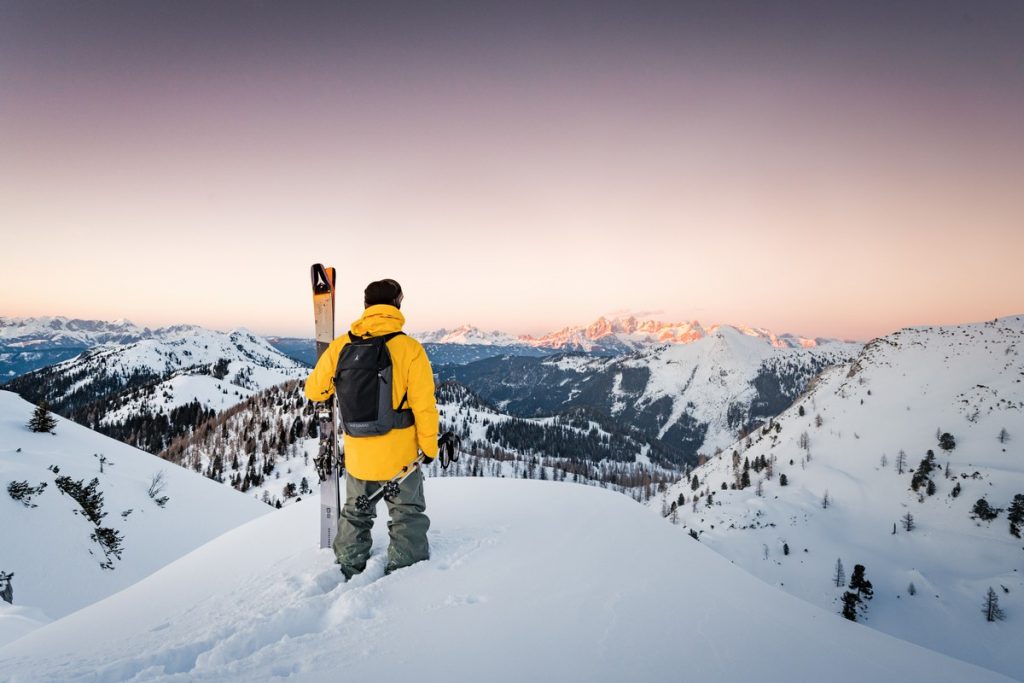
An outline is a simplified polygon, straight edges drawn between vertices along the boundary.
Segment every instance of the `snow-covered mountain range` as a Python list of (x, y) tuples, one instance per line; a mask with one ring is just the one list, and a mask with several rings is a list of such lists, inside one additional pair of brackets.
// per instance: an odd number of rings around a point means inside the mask
[[(632, 317), (602, 317), (587, 325), (569, 326), (542, 336), (514, 335), (499, 331), (485, 331), (468, 324), (454, 328), (412, 333), (426, 347), (434, 365), (462, 364), (495, 356), (510, 355), (539, 357), (559, 352), (578, 352), (602, 355), (620, 355), (660, 345), (690, 343), (713, 333), (724, 326), (697, 322), (668, 322)], [(64, 317), (38, 317), (30, 318), (0, 317), (0, 382), (67, 359), (101, 344), (127, 344), (148, 339), (170, 340), (202, 330), (196, 326), (182, 325), (151, 329), (126, 320), (110, 321), (71, 319)], [(315, 363), (315, 346), (310, 338), (271, 336), (266, 339), (282, 353), (308, 366)], [(767, 330), (736, 325), (735, 330), (760, 338), (777, 347), (810, 347), (835, 340), (805, 338), (787, 334), (777, 335)]]
[(14, 379), (6, 386), (33, 402), (48, 401), (55, 411), (154, 453), (164, 448), (174, 435), (186, 431), (211, 414), (227, 409), (263, 389), (306, 375), (308, 371), (301, 363), (282, 354), (264, 339), (244, 330), (223, 333), (196, 327), (181, 327), (165, 333), (161, 339), (149, 339), (121, 345), (109, 344), (94, 347), (73, 358)]
[(507, 347), (524, 346), (543, 349), (551, 352), (566, 351), (613, 354), (623, 353), (654, 345), (691, 343), (714, 333), (721, 328), (728, 327), (750, 336), (762, 339), (779, 348), (812, 347), (835, 341), (822, 338), (805, 338), (790, 334), (777, 335), (766, 329), (716, 324), (703, 325), (699, 321), (679, 322), (667, 322), (633, 317), (601, 317), (587, 325), (566, 327), (539, 337), (527, 335), (513, 335), (498, 331), (487, 332), (470, 325), (464, 325), (457, 328), (424, 332), (414, 335), (424, 343)]
[(695, 342), (726, 329), (760, 340), (776, 348), (812, 348), (836, 343), (837, 339), (807, 338), (789, 334), (777, 335), (765, 329), (715, 324), (704, 325), (697, 321), (683, 322), (668, 322), (630, 317), (601, 317), (588, 325), (569, 326), (542, 336), (514, 335), (498, 331), (484, 331), (471, 325), (412, 334), (426, 347), (434, 365), (462, 364), (497, 356), (516, 356), (539, 357), (564, 352), (582, 353), (606, 356), (619, 356), (667, 345), (683, 345)]
[(138, 326), (126, 320), (108, 321), (73, 319), (65, 317), (0, 317), (0, 382), (73, 357), (90, 348), (104, 344), (127, 344), (146, 339), (172, 339), (195, 328), (183, 325), (153, 329)]
[(375, 550), (364, 573), (344, 584), (329, 550), (316, 550), (317, 503), (312, 499), (239, 527), (124, 591), (0, 648), (0, 669), (12, 683), (42, 680), (145, 681), (368, 680), (386, 678), (432, 681), (618, 681), (697, 680), (730, 682), (827, 680), (852, 683), (889, 680), (989, 683), (1007, 678), (849, 622), (763, 584), (622, 496), (590, 487), (515, 480), (454, 478), (427, 480), (432, 559), (383, 577), (387, 527), (379, 523), (374, 532)]
[(701, 454), (707, 456), (733, 442), (745, 430), (783, 410), (825, 366), (850, 359), (862, 348), (859, 344), (832, 342), (809, 346), (790, 346), (725, 325), (690, 343), (655, 346), (624, 356), (609, 357), (586, 354), (561, 354), (542, 358), (496, 357), (464, 365), (439, 368), (440, 377), (461, 382), (490, 403), (514, 415), (529, 417), (555, 414), (576, 408), (587, 409), (609, 430), (633, 435), (653, 448), (652, 457), (674, 463), (696, 462)]
[(416, 336), (422, 344), (449, 344), (514, 347), (523, 343), (523, 338), (496, 331), (487, 332), (467, 324), (451, 329), (441, 329), (422, 333)]
[(59, 316), (25, 317), (10, 317), (0, 316), (0, 344), (10, 347), (30, 348), (35, 347), (68, 346), (88, 347), (108, 343), (122, 344), (160, 336), (169, 328), (153, 330), (138, 326), (127, 320), (107, 321), (75, 319)]
[[(873, 628), (1024, 680), (1024, 659), (1019, 648), (1024, 614), (1024, 542), (1010, 520), (1017, 500), (1018, 516), (1024, 515), (1024, 315), (977, 324), (905, 329), (871, 342), (853, 361), (827, 370), (797, 402), (766, 426), (730, 447), (693, 472), (694, 479), (681, 482), (649, 503), (716, 551), (767, 582), (830, 611), (836, 611), (856, 563), (864, 565), (875, 594), (862, 618)], [(981, 610), (991, 587), (1007, 620), (988, 623)], [(844, 566), (842, 580), (836, 581), (837, 560)]]
[(699, 321), (681, 322), (666, 322), (654, 320), (640, 320), (633, 316), (622, 318), (607, 318), (602, 316), (587, 326), (570, 326), (538, 338), (524, 336), (519, 339), (532, 346), (569, 351), (579, 351), (593, 353), (620, 353), (639, 349), (649, 345), (672, 344), (688, 344), (704, 338), (723, 328), (730, 328), (749, 336), (761, 339), (778, 348), (813, 347), (832, 340), (804, 338), (789, 334), (778, 336), (767, 330), (742, 326), (727, 326), (718, 324), (702, 325)]
[[(0, 601), (0, 644), (8, 642), (37, 627), (118, 592), (229, 529), (268, 512), (268, 507), (197, 475), (59, 417), (53, 433), (32, 433), (26, 426), (35, 407), (10, 392), (0, 392), (0, 572), (12, 573), (13, 605)], [(154, 476), (163, 479), (153, 494)], [(10, 671), (0, 665), (5, 681)]]

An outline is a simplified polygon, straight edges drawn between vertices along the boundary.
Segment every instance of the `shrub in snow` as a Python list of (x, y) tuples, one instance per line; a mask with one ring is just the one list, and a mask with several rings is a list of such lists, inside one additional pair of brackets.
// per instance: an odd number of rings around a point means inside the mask
[(159, 507), (163, 508), (169, 500), (169, 496), (161, 495), (166, 486), (166, 483), (162, 469), (152, 476), (150, 485), (147, 490), (147, 494)]
[(948, 452), (956, 448), (956, 441), (954, 436), (947, 432), (945, 432), (940, 435), (938, 442), (939, 447)]
[(1002, 510), (999, 508), (994, 508), (983, 498), (976, 502), (972, 509), (972, 516), (985, 521), (990, 521), (996, 518)]
[(67, 476), (58, 476), (55, 481), (58, 488), (62, 493), (66, 493), (78, 503), (87, 519), (97, 526), (106, 514), (103, 510), (104, 495), (98, 489), (99, 482), (97, 478), (93, 478), (88, 485), (84, 485), (82, 480), (74, 480)]
[(106, 559), (100, 566), (105, 569), (114, 570), (113, 559), (111, 558), (121, 559), (123, 537), (116, 529), (105, 527), (97, 527), (90, 536), (92, 540), (98, 543), (103, 551)]
[(32, 497), (41, 493), (47, 487), (47, 483), (43, 482), (34, 487), (29, 485), (27, 481), (13, 481), (8, 484), (7, 492), (14, 501), (21, 502), (25, 507), (34, 508), (38, 506), (31, 502)]

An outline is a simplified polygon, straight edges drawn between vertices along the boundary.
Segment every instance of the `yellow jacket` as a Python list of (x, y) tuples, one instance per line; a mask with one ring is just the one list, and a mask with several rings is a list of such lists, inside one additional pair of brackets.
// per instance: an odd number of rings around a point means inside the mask
[[(438, 453), (437, 439), (439, 423), (432, 369), (422, 345), (407, 335), (398, 335), (387, 342), (393, 365), (392, 404), (396, 410), (408, 390), (407, 404), (415, 416), (415, 426), (390, 431), (384, 435), (361, 437), (344, 436), (345, 465), (351, 475), (358, 479), (370, 481), (384, 481), (390, 479), (417, 457), (418, 449), (433, 459)], [(326, 401), (334, 394), (334, 380), (341, 351), (350, 340), (346, 334), (334, 340), (320, 358), (305, 384), (305, 395), (312, 401)], [(380, 336), (401, 330), (405, 320), (399, 309), (390, 305), (380, 304), (366, 308), (361, 318), (351, 324), (351, 331), (358, 335)]]

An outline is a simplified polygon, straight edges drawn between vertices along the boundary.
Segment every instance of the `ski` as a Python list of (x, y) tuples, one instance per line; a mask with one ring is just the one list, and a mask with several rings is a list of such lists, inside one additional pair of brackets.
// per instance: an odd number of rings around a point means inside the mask
[[(340, 485), (341, 467), (336, 428), (336, 402), (333, 394), (331, 400), (318, 404), (317, 415), (319, 422), (319, 452), (314, 462), (320, 482), (320, 548), (331, 548), (337, 532), (340, 507)], [(334, 268), (327, 268), (318, 263), (311, 267), (315, 329), (316, 355), (318, 361), (334, 338), (335, 291), (336, 273)]]

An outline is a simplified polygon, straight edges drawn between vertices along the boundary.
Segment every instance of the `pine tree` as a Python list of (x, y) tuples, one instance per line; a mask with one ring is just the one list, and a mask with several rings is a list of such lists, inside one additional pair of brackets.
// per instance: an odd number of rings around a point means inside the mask
[(832, 500), (827, 489), (823, 496), (821, 503), (823, 509), (826, 509), (832, 504)]
[(904, 530), (908, 532), (912, 531), (915, 527), (914, 518), (912, 514), (908, 511), (901, 519)]
[(36, 408), (27, 426), (32, 431), (37, 433), (52, 432), (56, 425), (56, 420), (49, 412), (49, 403), (44, 399)]
[(1021, 538), (1021, 525), (1024, 524), (1024, 494), (1016, 494), (1008, 509), (1008, 517), (1010, 529), (1010, 533), (1017, 538)]
[(857, 621), (857, 609), (860, 603), (860, 599), (856, 593), (848, 591), (842, 595), (842, 604), (843, 602), (842, 614), (845, 618), (851, 621)]
[(865, 569), (864, 565), (856, 564), (850, 580), (849, 588), (853, 589), (857, 591), (862, 600), (870, 600), (873, 596), (873, 584), (865, 578)]
[(901, 449), (898, 453), (896, 464), (897, 473), (901, 476), (904, 472), (906, 467), (906, 455), (905, 451)]
[(841, 558), (837, 558), (833, 580), (837, 588), (844, 585), (846, 580), (845, 573)]
[(987, 622), (992, 622), (1005, 619), (1005, 614), (998, 604), (998, 594), (989, 586), (981, 613), (985, 614)]
[(999, 433), (997, 438), (1001, 444), (1005, 444), (1009, 439), (1009, 435), (1008, 431), (1004, 428), (1002, 428)]
[(13, 604), (13, 593), (12, 580), (15, 572), (8, 572), (0, 571), (0, 599), (10, 604)]
[[(865, 578), (865, 567), (860, 564), (856, 564), (848, 586), (850, 590), (843, 595), (843, 616), (856, 622), (856, 615), (865, 616), (867, 609), (867, 604), (873, 597), (873, 584)], [(848, 612), (854, 613), (852, 617)]]
[(781, 486), (787, 486), (788, 484), (788, 479), (786, 474), (781, 474), (779, 480), (780, 487)]

